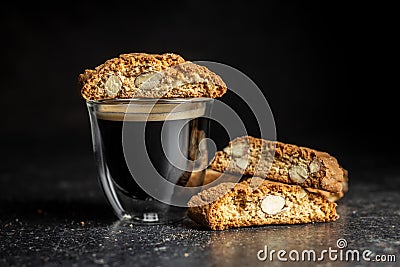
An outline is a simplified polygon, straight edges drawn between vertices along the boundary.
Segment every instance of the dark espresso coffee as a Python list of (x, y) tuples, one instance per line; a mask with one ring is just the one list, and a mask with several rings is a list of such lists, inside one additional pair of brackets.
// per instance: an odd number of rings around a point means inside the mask
[[(124, 125), (128, 125), (130, 129), (138, 129), (137, 131), (131, 131), (129, 134), (130, 141), (133, 147), (139, 147), (144, 138), (145, 146), (147, 154), (138, 151), (137, 157), (144, 157), (148, 156), (155, 170), (165, 179), (172, 183), (182, 186), (198, 186), (201, 181), (189, 181), (192, 172), (190, 171), (200, 166), (191, 166), (186, 162), (172, 162), (179, 158), (177, 155), (181, 155), (187, 159), (192, 161), (199, 160), (200, 156), (205, 159), (199, 161), (207, 164), (208, 159), (206, 153), (200, 153), (199, 144), (202, 139), (206, 137), (209, 122), (207, 118), (197, 117), (201, 113), (191, 110), (183, 112), (178, 112), (169, 117), (167, 113), (158, 113), (150, 116), (146, 115), (146, 121), (141, 115), (135, 114), (131, 116), (115, 116), (115, 113), (103, 113), (98, 115), (98, 122), (100, 133), (102, 137), (104, 158), (111, 176), (118, 188), (126, 195), (135, 199), (144, 200), (151, 198), (136, 182), (133, 178), (127, 165), (122, 141), (123, 135), (122, 133)], [(152, 177), (146, 177), (146, 179), (152, 179)], [(144, 129), (144, 133), (139, 129)]]

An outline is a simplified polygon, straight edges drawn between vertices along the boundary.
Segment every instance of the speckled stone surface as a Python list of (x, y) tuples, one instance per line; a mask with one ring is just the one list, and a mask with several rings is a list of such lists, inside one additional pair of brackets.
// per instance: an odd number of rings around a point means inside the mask
[[(282, 225), (214, 231), (203, 230), (187, 219), (174, 225), (140, 226), (116, 220), (105, 200), (96, 178), (96, 172), (92, 162), (90, 147), (84, 147), (81, 154), (72, 149), (56, 156), (44, 156), (43, 151), (33, 150), (23, 155), (15, 151), (2, 159), (0, 183), (0, 266), (205, 266), (279, 266), (283, 264), (297, 266), (311, 266), (328, 264), (328, 266), (400, 266), (400, 175), (396, 168), (383, 170), (372, 164), (369, 169), (360, 170), (359, 165), (350, 170), (350, 191), (338, 204), (338, 212), (341, 217), (337, 222), (299, 225)], [(388, 259), (394, 255), (396, 262), (383, 263), (363, 261), (361, 253), (370, 249), (372, 259), (377, 255), (386, 255)], [(359, 250), (360, 261), (340, 259), (340, 251), (346, 255), (347, 250)], [(301, 261), (301, 255), (304, 250), (314, 250), (316, 254), (316, 262), (308, 260)], [(337, 260), (332, 260), (326, 252), (323, 261), (319, 261), (321, 250), (337, 250)], [(300, 259), (297, 263), (289, 259), (290, 251), (299, 251)], [(286, 254), (281, 256), (289, 261), (285, 263), (278, 259), (277, 254), (278, 250), (285, 250)], [(276, 250), (271, 259), (267, 258), (263, 261), (265, 245), (270, 256), (271, 250)], [(348, 242), (346, 247), (339, 249), (337, 242), (340, 238)], [(18, 153), (19, 161), (15, 160)]]

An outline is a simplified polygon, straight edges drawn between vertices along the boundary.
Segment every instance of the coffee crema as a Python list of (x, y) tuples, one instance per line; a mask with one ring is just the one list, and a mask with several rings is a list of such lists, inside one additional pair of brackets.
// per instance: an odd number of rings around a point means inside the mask
[[(178, 120), (191, 119), (203, 116), (205, 113), (206, 106), (204, 103), (195, 101), (187, 103), (185, 102), (180, 103), (180, 102), (168, 104), (158, 104), (157, 102), (149, 100), (142, 100), (143, 103), (132, 102), (128, 102), (124, 105), (116, 105), (110, 100), (110, 104), (102, 105), (100, 107), (96, 112), (97, 118), (100, 119), (116, 121), (155, 121)], [(163, 100), (158, 100), (159, 102)]]

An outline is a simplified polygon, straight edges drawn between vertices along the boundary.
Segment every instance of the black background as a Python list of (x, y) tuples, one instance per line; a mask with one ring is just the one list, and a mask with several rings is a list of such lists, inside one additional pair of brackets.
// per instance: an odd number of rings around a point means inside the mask
[[(49, 3), (8, 1), (0, 5), (0, 104), (2, 115), (0, 121), (0, 266), (108, 265), (112, 266), (149, 265), (194, 266), (229, 266), (267, 264), (256, 260), (256, 252), (265, 246), (283, 249), (324, 249), (334, 247), (338, 238), (346, 238), (350, 249), (368, 249), (377, 254), (398, 254), (399, 186), (398, 76), (397, 7), (381, 2), (331, 1), (272, 1), (247, 1), (187, 1), (69, 2), (55, 1)], [(96, 177), (97, 173), (93, 157), (88, 114), (77, 86), (77, 76), (87, 68), (93, 68), (108, 59), (129, 52), (163, 53), (174, 52), (191, 61), (204, 60), (227, 64), (247, 74), (265, 94), (274, 115), (278, 140), (331, 152), (349, 172), (349, 191), (338, 203), (339, 220), (334, 223), (291, 226), (283, 225), (239, 229), (219, 232), (199, 231), (189, 220), (176, 226), (162, 225), (156, 227), (120, 225), (107, 203)], [(240, 107), (238, 112), (247, 117), (246, 111)], [(221, 99), (232, 103), (228, 94)]]
[(390, 49), (395, 35), (390, 29), (394, 20), (390, 13), (393, 7), (351, 3), (327, 3), (266, 1), (259, 4), (241, 1), (218, 3), (211, 1), (130, 2), (123, 4), (115, 2), (47, 3), (9, 3), (1, 7), (1, 103), (2, 108), (1, 137), (3, 167), (10, 161), (28, 160), (45, 154), (61, 161), (67, 155), (71, 157), (81, 153), (91, 154), (90, 128), (85, 103), (77, 88), (77, 76), (87, 68), (92, 68), (121, 53), (138, 52), (156, 53), (173, 52), (181, 55), (188, 60), (207, 60), (227, 64), (247, 74), (262, 90), (274, 114), (278, 140), (319, 149), (334, 154), (347, 169), (375, 166), (384, 168), (398, 165), (397, 99), (395, 95), (398, 85), (388, 82), (394, 77), (396, 61)]

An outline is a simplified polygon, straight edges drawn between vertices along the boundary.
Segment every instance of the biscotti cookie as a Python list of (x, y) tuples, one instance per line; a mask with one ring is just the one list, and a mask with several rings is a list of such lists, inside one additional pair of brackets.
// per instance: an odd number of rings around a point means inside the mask
[[(230, 228), (276, 224), (295, 224), (317, 222), (330, 222), (340, 218), (336, 211), (337, 204), (329, 201), (324, 197), (318, 194), (312, 193), (305, 190), (300, 186), (280, 183), (272, 183), (259, 178), (252, 178), (261, 180), (254, 183), (250, 179), (241, 182), (237, 184), (228, 182), (217, 185), (201, 192), (191, 198), (188, 204), (189, 206), (187, 213), (188, 217), (197, 223), (213, 230), (221, 230)], [(256, 187), (252, 185), (262, 183)]]
[(251, 176), (255, 176), (284, 183), (301, 185), (303, 187), (319, 189), (335, 193), (340, 193), (343, 189), (343, 185), (345, 172), (334, 157), (327, 153), (308, 148), (280, 142), (266, 140), (249, 136), (246, 136), (233, 139), (223, 151), (218, 151), (210, 164), (210, 168), (220, 172), (227, 172)]
[(117, 58), (113, 58), (108, 60), (94, 69), (88, 69), (79, 75), (79, 88), (83, 97), (87, 100), (91, 100), (139, 98), (178, 98), (201, 97), (208, 97), (213, 98), (222, 96), (227, 90), (226, 86), (220, 77), (205, 67), (193, 63), (185, 60), (180, 56), (172, 53), (160, 54), (130, 53), (132, 54), (122, 54)]

